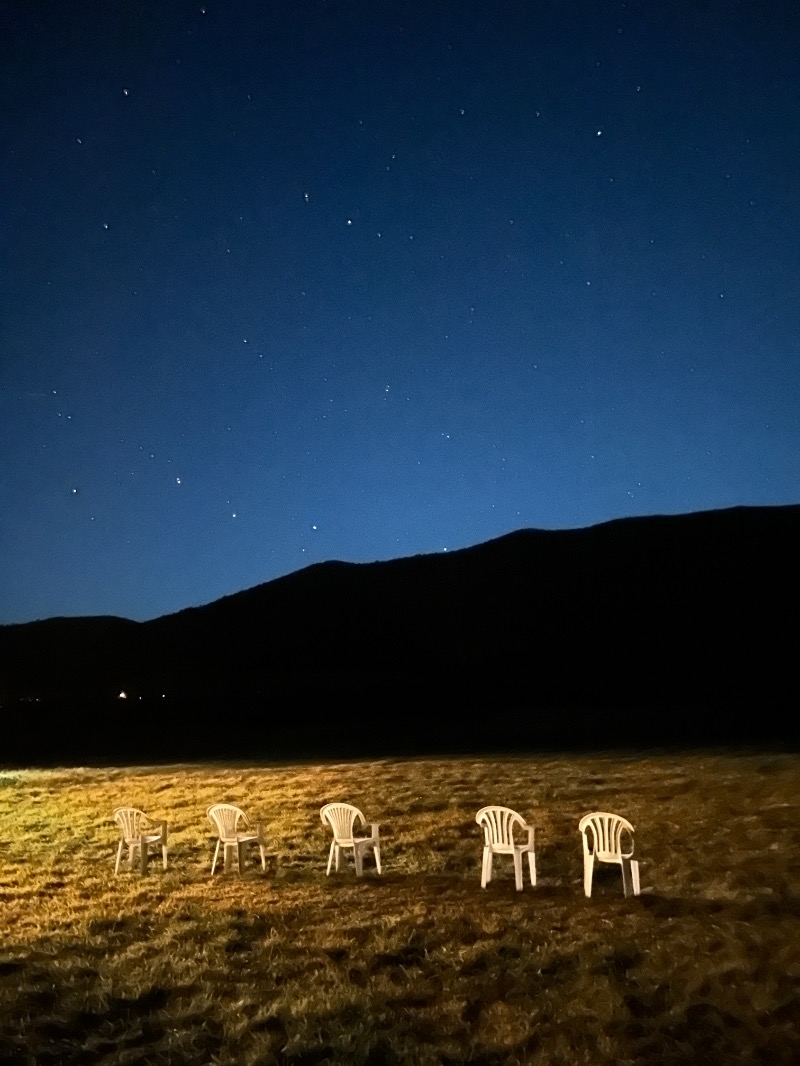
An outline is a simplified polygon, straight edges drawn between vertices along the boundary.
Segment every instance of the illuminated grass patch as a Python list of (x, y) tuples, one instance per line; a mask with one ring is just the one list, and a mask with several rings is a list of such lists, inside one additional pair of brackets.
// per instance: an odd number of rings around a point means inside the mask
[[(83, 769), (0, 772), (0, 1062), (233, 1064), (300, 1063), (443, 1063), (800, 1062), (800, 760), (797, 756), (696, 754), (684, 756), (418, 760), (316, 766)], [(592, 900), (583, 898), (579, 816), (594, 808), (620, 811), (634, 823), (644, 894), (637, 900), (623, 900), (619, 871), (601, 867)], [(479, 889), (481, 836), (473, 817), (480, 806), (495, 802), (512, 806), (536, 826), (539, 886), (515, 893), (511, 863), (496, 862), (495, 879), (484, 893)], [(325, 878), (329, 838), (318, 817), (319, 806), (334, 798), (353, 802), (380, 825), (385, 874), (378, 879), (369, 858), (361, 881), (351, 871)], [(225, 799), (265, 821), (269, 838), (267, 873), (249, 862), (244, 877), (209, 874), (214, 840), (204, 810)], [(170, 870), (112, 875), (117, 837), (110, 813), (121, 803), (137, 806), (170, 823)]]

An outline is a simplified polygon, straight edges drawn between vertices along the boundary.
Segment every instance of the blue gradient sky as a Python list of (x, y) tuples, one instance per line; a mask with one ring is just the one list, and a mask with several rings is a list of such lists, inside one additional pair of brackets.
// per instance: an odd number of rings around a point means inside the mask
[(7, 4), (0, 65), (6, 120), (0, 361), (0, 623), (58, 615), (115, 614), (141, 619), (196, 605), (328, 558), (365, 561), (467, 546), (521, 527), (574, 528), (621, 516), (800, 501), (800, 19), (793, 4), (544, 2), (386, 3), (361, 1), (61, 3)]

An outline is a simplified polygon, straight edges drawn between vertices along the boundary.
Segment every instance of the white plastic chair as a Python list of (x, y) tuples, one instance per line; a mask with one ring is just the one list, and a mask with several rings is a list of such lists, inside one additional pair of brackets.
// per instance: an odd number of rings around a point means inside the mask
[(208, 808), (207, 815), (217, 831), (218, 836), (210, 873), (214, 874), (218, 858), (220, 847), (224, 847), (224, 871), (229, 872), (231, 868), (233, 855), (237, 856), (238, 872), (242, 874), (245, 845), (249, 843), (258, 844), (261, 856), (262, 870), (266, 870), (265, 855), (265, 838), (260, 824), (251, 824), (243, 810), (231, 804), (219, 803)]
[[(624, 896), (640, 895), (639, 863), (632, 858), (634, 848), (633, 839), (634, 828), (629, 821), (618, 815), (606, 812), (594, 812), (586, 815), (579, 821), (579, 830), (582, 835), (584, 863), (584, 892), (587, 897), (591, 896), (594, 861), (619, 864), (622, 871)], [(629, 834), (629, 850), (623, 850), (623, 834)]]
[(327, 822), (331, 827), (333, 834), (326, 874), (330, 875), (332, 863), (336, 865), (334, 870), (339, 871), (340, 854), (343, 849), (353, 849), (356, 873), (360, 877), (363, 872), (363, 857), (365, 852), (372, 848), (378, 874), (381, 873), (380, 841), (378, 824), (370, 824), (370, 836), (358, 838), (354, 837), (354, 827), (357, 819), (362, 826), (367, 825), (364, 816), (358, 808), (346, 803), (329, 803), (321, 808), (320, 814), (323, 824)]
[[(485, 839), (482, 862), (481, 887), (485, 888), (492, 877), (493, 855), (498, 854), (509, 854), (513, 856), (516, 890), (521, 892), (523, 887), (522, 866), (522, 856), (527, 853), (531, 885), (536, 886), (536, 870), (534, 844), (534, 827), (527, 824), (519, 814), (509, 808), (501, 806), (488, 806), (480, 809), (476, 816), (476, 822), (483, 827)], [(514, 829), (517, 825), (528, 835), (525, 843), (517, 844), (514, 840)]]
[(147, 873), (148, 849), (152, 847), (160, 847), (162, 852), (163, 868), (167, 870), (167, 823), (163, 821), (151, 821), (143, 811), (130, 807), (119, 807), (113, 813), (113, 817), (120, 830), (120, 839), (116, 857), (115, 874), (119, 872), (123, 849), (127, 846), (129, 862), (133, 868), (135, 854), (138, 850), (141, 873)]

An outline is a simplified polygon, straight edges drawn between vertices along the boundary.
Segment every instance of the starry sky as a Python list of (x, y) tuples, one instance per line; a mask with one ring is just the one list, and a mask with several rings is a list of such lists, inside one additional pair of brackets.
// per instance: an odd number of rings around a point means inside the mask
[(800, 501), (800, 17), (792, 2), (588, 0), (397, 0), (135, 0), (14, 0), (4, 6), (0, 53), (4, 121), (0, 330), (0, 623), (67, 615), (113, 614), (141, 620), (204, 603), (326, 559), (368, 561), (465, 547), (522, 527), (572, 528), (624, 516)]

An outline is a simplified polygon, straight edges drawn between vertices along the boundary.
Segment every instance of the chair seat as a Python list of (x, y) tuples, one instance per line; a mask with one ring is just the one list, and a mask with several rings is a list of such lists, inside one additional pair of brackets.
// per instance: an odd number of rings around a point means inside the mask
[(533, 846), (527, 843), (522, 844), (494, 843), (489, 845), (494, 853), (501, 854), (513, 854), (517, 852), (533, 851)]

